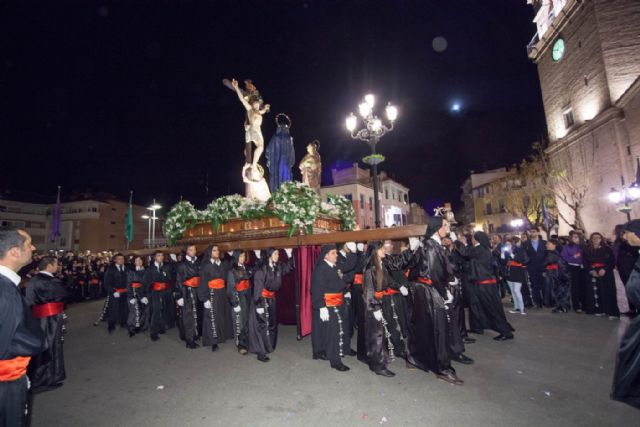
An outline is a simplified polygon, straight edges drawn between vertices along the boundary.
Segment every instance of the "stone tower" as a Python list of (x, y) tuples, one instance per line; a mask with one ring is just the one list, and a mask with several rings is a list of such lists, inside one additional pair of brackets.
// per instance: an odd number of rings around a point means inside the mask
[[(527, 48), (529, 57), (537, 64), (550, 143), (547, 151), (553, 164), (563, 171), (574, 187), (587, 189), (580, 215), (587, 232), (599, 231), (609, 236), (615, 224), (623, 223), (626, 219), (606, 197), (612, 187), (620, 189), (622, 178), (627, 185), (635, 180), (635, 164), (640, 152), (640, 0), (527, 0), (534, 8), (537, 31)], [(567, 234), (575, 220), (575, 210), (562, 200), (557, 200), (561, 213), (559, 234)], [(640, 210), (636, 207), (631, 216), (638, 217)], [(571, 193), (565, 187), (563, 194)], [(569, 196), (567, 202), (574, 203)]]

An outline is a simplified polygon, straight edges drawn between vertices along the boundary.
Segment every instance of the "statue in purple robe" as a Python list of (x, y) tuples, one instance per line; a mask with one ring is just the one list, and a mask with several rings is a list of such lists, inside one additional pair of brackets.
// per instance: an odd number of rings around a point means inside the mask
[(267, 165), (269, 169), (269, 184), (271, 192), (275, 192), (285, 182), (291, 181), (292, 177), (291, 169), (295, 160), (295, 152), (293, 144), (293, 140), (290, 134), (291, 120), (287, 115), (281, 113), (276, 116), (277, 129), (266, 148), (265, 156), (267, 160)]

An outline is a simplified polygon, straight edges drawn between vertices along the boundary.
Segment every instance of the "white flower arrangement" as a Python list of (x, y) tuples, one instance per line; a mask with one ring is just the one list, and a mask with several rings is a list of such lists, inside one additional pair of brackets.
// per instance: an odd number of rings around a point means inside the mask
[(313, 234), (313, 226), (320, 211), (320, 207), (321, 203), (318, 195), (312, 188), (305, 184), (299, 182), (291, 181), (281, 185), (277, 192), (272, 195), (271, 202), (271, 211), (281, 220), (290, 226), (287, 236), (291, 237), (297, 229), (309, 234)]
[(233, 218), (237, 218), (239, 215), (239, 210), (245, 198), (237, 194), (224, 196), (214, 200), (210, 203), (203, 212), (204, 220), (211, 223), (216, 232), (222, 224)]
[(342, 230), (354, 230), (356, 223), (356, 217), (352, 202), (343, 195), (328, 195), (328, 204), (332, 205), (338, 213), (337, 215), (342, 221)]
[(165, 236), (172, 245), (183, 236), (184, 231), (202, 221), (202, 216), (189, 201), (181, 201), (174, 205), (167, 214), (163, 227), (163, 231)]

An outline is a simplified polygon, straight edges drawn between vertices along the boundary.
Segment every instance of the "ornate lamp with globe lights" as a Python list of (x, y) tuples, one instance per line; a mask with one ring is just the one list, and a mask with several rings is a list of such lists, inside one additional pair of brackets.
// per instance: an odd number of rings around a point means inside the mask
[(378, 189), (378, 174), (377, 165), (383, 162), (385, 158), (375, 150), (379, 141), (384, 135), (393, 130), (395, 121), (398, 116), (398, 111), (396, 106), (388, 104), (385, 109), (386, 117), (389, 123), (386, 126), (379, 117), (374, 114), (373, 109), (375, 102), (375, 97), (371, 94), (367, 94), (358, 106), (358, 111), (364, 126), (361, 129), (357, 130), (359, 120), (357, 116), (352, 113), (346, 118), (345, 124), (353, 139), (364, 141), (371, 147), (371, 154), (363, 158), (363, 162), (372, 166), (374, 199), (374, 207), (375, 211), (374, 215), (375, 227), (380, 229), (380, 205)]
[(627, 221), (631, 221), (631, 217), (630, 213), (632, 209), (630, 204), (639, 200), (640, 200), (640, 186), (637, 182), (633, 182), (629, 187), (625, 186), (624, 177), (621, 176), (621, 190), (619, 191), (612, 187), (610, 192), (608, 194), (609, 201), (617, 205), (617, 210), (622, 213), (626, 214)]

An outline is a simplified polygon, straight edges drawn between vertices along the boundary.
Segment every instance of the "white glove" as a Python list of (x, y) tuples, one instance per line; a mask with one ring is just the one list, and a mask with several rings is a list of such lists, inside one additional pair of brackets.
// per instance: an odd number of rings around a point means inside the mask
[(448, 283), (451, 285), (457, 285), (459, 283), (457, 277), (454, 277), (454, 280)]
[(401, 286), (399, 289), (401, 293), (403, 296), (407, 296), (409, 294), (408, 290), (405, 286)]
[(321, 307), (319, 311), (319, 313), (321, 321), (325, 322), (329, 321), (329, 312), (327, 307)]
[(449, 235), (449, 236), (453, 243), (454, 242), (458, 240), (457, 237), (456, 233), (453, 231), (451, 231)]
[(377, 310), (373, 312), (374, 317), (377, 321), (381, 321), (383, 318), (382, 312), (381, 310)]
[(183, 307), (184, 305), (184, 299), (182, 298), (178, 299), (177, 302), (178, 306)]
[(351, 299), (351, 295), (350, 292), (346, 292), (344, 295), (344, 299), (345, 298)]
[(177, 258), (176, 254), (172, 254), (174, 253), (170, 254), (170, 258), (175, 262), (177, 262)]
[(148, 301), (147, 297), (143, 297), (142, 299), (141, 297), (141, 302), (146, 305), (147, 305), (149, 301)]
[(357, 248), (356, 243), (354, 242), (346, 242), (346, 245), (348, 249), (352, 252), (356, 252)]
[(233, 310), (235, 313), (239, 313), (241, 310), (241, 306), (239, 305), (235, 307), (234, 306)]
[(120, 297), (120, 293), (118, 292), (114, 292), (113, 295), (115, 298), (119, 298)]
[(208, 300), (204, 302), (204, 308), (209, 309), (213, 308), (212, 307), (212, 305), (210, 301)]
[(133, 298), (129, 300), (129, 303), (133, 305), (134, 304), (136, 303), (136, 299), (134, 298)]
[(285, 248), (285, 254), (286, 252), (288, 258), (291, 258), (292, 254), (292, 248)]
[(454, 297), (453, 296), (449, 290), (447, 290), (447, 299), (445, 300), (445, 304), (449, 304), (453, 302)]
[(358, 251), (363, 252), (364, 250), (364, 244), (362, 243), (357, 243), (357, 245), (356, 246)]
[(265, 309), (263, 308), (256, 308), (256, 312), (259, 314), (261, 314), (261, 315), (265, 313)]
[(233, 255), (233, 251), (227, 251), (227, 253), (230, 257), (231, 256)]
[(260, 257), (260, 250), (256, 250), (258, 249), (252, 251), (254, 252), (254, 253), (259, 260)]
[(410, 237), (409, 240), (409, 245), (411, 250), (414, 251), (419, 247), (420, 242), (419, 238), (414, 237)]

